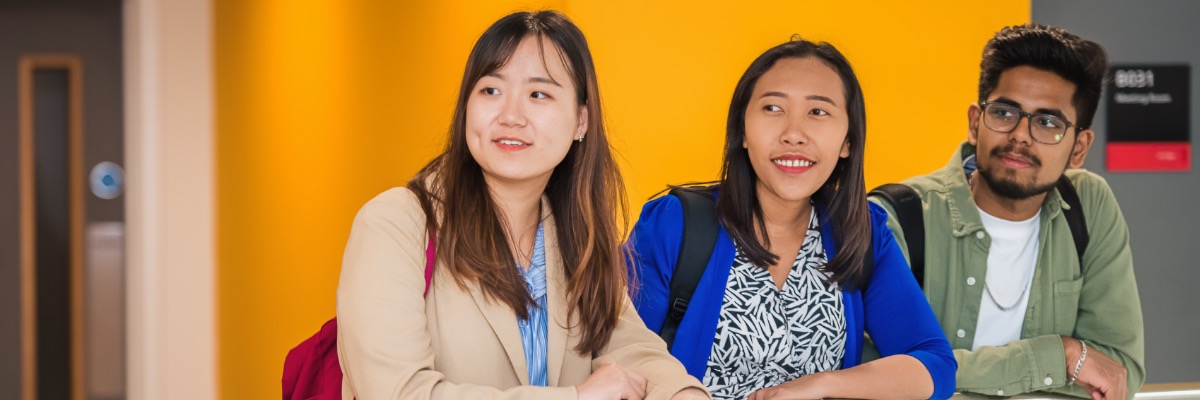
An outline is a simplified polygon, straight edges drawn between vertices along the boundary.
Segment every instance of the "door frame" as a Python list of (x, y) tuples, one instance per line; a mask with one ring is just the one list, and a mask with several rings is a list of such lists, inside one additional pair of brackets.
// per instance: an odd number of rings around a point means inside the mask
[(20, 215), (20, 236), (22, 363), (23, 399), (33, 400), (37, 399), (37, 340), (36, 261), (35, 140), (35, 126), (34, 73), (40, 69), (55, 69), (66, 70), (68, 75), (68, 180), (70, 275), (70, 339), (72, 399), (83, 400), (84, 355), (83, 350), (83, 224), (84, 220), (82, 103), (83, 99), (83, 65), (79, 56), (71, 54), (28, 54), (20, 57), (18, 69), (18, 119)]

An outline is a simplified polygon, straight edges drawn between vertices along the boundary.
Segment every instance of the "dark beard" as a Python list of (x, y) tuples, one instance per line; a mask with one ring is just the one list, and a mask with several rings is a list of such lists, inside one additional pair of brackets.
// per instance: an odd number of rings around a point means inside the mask
[[(1027, 184), (1021, 184), (1013, 177), (1005, 177), (997, 176), (981, 162), (977, 167), (978, 174), (993, 193), (1010, 200), (1022, 200), (1047, 193), (1055, 187), (1056, 180), (1051, 182), (1039, 185), (1035, 182)], [(1040, 159), (1023, 149), (1017, 149), (1011, 142), (1008, 146), (994, 148), (990, 153), (993, 160), (1000, 158), (1005, 153), (1017, 153), (1027, 158), (1039, 169), (1042, 165)]]

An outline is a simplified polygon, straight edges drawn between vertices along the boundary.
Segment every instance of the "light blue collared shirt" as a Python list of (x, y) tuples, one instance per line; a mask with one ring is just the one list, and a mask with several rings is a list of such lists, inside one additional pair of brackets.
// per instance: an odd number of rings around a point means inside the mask
[(547, 294), (546, 261), (542, 226), (540, 222), (536, 234), (535, 244), (530, 266), (528, 271), (518, 265), (518, 269), (526, 281), (527, 289), (536, 302), (536, 307), (529, 307), (529, 320), (517, 319), (522, 339), (530, 384), (536, 386), (548, 386), (547, 363)]

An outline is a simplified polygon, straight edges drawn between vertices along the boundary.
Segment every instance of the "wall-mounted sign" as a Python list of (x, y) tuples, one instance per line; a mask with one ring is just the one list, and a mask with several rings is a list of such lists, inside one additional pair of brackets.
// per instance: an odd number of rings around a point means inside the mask
[(1115, 172), (1185, 172), (1190, 170), (1191, 160), (1189, 101), (1190, 89), (1190, 65), (1113, 65), (1111, 73), (1111, 80), (1106, 87), (1107, 109), (1107, 170)]

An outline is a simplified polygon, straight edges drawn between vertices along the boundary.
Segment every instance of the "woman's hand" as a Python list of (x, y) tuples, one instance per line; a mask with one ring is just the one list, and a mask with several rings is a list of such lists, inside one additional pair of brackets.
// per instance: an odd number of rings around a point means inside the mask
[(826, 388), (821, 382), (827, 373), (816, 373), (818, 374), (807, 375), (774, 387), (766, 388), (751, 393), (747, 398), (749, 400), (775, 400), (794, 399), (798, 400), (805, 399), (821, 399), (827, 397)]
[(598, 369), (584, 382), (576, 387), (578, 400), (643, 400), (646, 390), (646, 379), (639, 374), (616, 364), (606, 364)]
[(702, 390), (698, 388), (693, 387), (689, 387), (677, 393), (671, 397), (671, 400), (711, 400), (711, 397), (707, 393)]
[(932, 377), (920, 361), (908, 355), (900, 354), (876, 360), (847, 369), (822, 372), (804, 376), (777, 386), (763, 389), (751, 394), (748, 399), (753, 400), (776, 399), (806, 399), (839, 398), (865, 399), (878, 398), (929, 398), (934, 392)]

